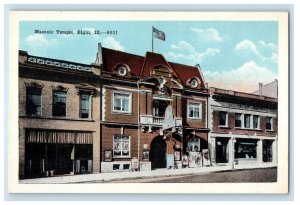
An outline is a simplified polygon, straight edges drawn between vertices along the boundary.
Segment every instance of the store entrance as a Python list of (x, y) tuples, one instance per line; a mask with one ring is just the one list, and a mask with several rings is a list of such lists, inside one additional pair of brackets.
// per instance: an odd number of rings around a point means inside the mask
[(229, 139), (227, 138), (216, 138), (216, 163), (228, 163), (229, 156), (229, 152), (228, 145)]
[(165, 141), (162, 136), (158, 136), (153, 139), (150, 146), (150, 157), (152, 169), (165, 168), (166, 168), (166, 149), (167, 145)]

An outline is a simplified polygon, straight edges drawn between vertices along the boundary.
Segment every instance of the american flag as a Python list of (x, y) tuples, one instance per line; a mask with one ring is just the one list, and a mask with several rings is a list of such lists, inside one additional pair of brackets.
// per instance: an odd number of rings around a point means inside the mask
[(157, 29), (153, 27), (152, 26), (153, 30), (153, 36), (161, 40), (165, 41), (165, 33), (161, 31), (160, 31)]

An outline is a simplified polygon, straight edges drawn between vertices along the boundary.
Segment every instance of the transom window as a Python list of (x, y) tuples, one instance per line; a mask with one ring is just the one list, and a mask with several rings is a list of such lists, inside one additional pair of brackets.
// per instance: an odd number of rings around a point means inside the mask
[(130, 113), (131, 111), (131, 94), (127, 93), (119, 93), (115, 92), (114, 94), (113, 92), (113, 111), (116, 112)]
[(130, 157), (130, 136), (124, 135), (114, 135), (113, 138), (113, 156), (116, 157)]
[(221, 111), (219, 113), (219, 125), (222, 126), (227, 126), (227, 112)]
[(31, 87), (27, 87), (26, 92), (26, 114), (29, 115), (35, 115), (40, 116), (41, 114), (41, 89), (39, 88)]
[(53, 104), (52, 115), (55, 116), (66, 116), (66, 98), (67, 92), (65, 91), (53, 91)]
[(80, 102), (80, 118), (90, 118), (90, 100), (91, 96), (87, 94), (81, 94), (80, 97), (81, 101)]
[(202, 111), (201, 113), (202, 104), (200, 103), (189, 103), (188, 106), (188, 118), (199, 119), (201, 119)]

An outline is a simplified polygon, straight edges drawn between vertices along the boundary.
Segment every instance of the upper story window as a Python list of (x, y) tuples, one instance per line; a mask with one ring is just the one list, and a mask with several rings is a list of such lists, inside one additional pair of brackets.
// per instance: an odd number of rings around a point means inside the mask
[(272, 117), (266, 117), (266, 130), (272, 130), (273, 129), (272, 124)]
[(201, 119), (202, 112), (201, 111), (202, 104), (200, 103), (191, 103), (191, 101), (188, 105), (188, 118), (197, 119)]
[(131, 113), (131, 94), (129, 93), (122, 93), (114, 92), (113, 95), (113, 111), (116, 112), (127, 113)]
[(90, 114), (91, 108), (90, 110), (91, 105), (90, 100), (91, 102), (90, 98), (91, 100), (91, 95), (85, 94), (81, 94), (80, 97), (80, 118), (91, 118), (91, 112)]
[(118, 69), (118, 74), (121, 76), (125, 76), (127, 74), (127, 70), (125, 66), (119, 66)]
[(124, 135), (114, 135), (113, 138), (113, 156), (116, 157), (130, 157), (130, 136)]
[(240, 113), (236, 113), (235, 116), (235, 127), (237, 127), (241, 128), (242, 126), (242, 114)]
[(260, 127), (260, 117), (257, 115), (253, 115), (253, 128), (255, 129), (259, 129)]
[(228, 116), (227, 112), (221, 111), (219, 113), (219, 126), (228, 126), (228, 122), (227, 117)]
[(41, 88), (29, 87), (27, 87), (26, 92), (26, 114), (29, 115), (41, 116)]
[(250, 128), (251, 125), (250, 124), (251, 115), (249, 114), (244, 114), (244, 128)]
[(66, 115), (66, 98), (67, 92), (65, 91), (55, 90), (57, 91), (53, 91), (53, 104), (52, 115), (54, 116), (65, 117)]
[(198, 83), (197, 79), (192, 79), (191, 82), (191, 87), (196, 88), (197, 87), (199, 83)]

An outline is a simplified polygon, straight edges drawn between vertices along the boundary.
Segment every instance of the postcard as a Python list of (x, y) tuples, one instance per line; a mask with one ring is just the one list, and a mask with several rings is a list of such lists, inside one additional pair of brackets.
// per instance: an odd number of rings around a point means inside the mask
[(9, 192), (14, 193), (227, 193), (272, 193), (283, 194), (288, 192), (288, 58), (288, 12), (86, 12), (48, 12), (12, 11), (10, 15), (9, 38), (9, 163)]

